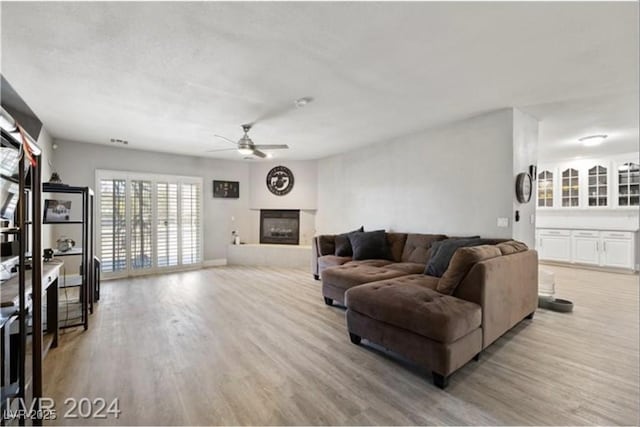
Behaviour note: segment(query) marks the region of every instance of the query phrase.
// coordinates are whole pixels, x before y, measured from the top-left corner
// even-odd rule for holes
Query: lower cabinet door
[[[617,239],[603,239],[602,242],[603,246],[602,251],[602,265],[605,266],[633,269],[633,243],[631,240]]]
[[[596,265],[600,264],[600,258],[599,254],[600,246],[600,239],[596,237],[585,237],[573,236],[573,242],[572,261],[576,263]]]
[[[544,260],[558,261],[567,262],[571,262],[571,238],[568,236],[555,236],[541,235],[539,243],[540,258]]]

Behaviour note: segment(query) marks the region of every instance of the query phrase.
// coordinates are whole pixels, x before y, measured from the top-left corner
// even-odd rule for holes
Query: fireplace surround
[[[300,215],[300,210],[260,210],[260,243],[299,245]]]

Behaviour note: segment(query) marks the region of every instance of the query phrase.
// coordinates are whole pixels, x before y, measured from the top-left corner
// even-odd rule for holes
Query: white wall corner
[[[203,268],[213,267],[222,266],[226,266],[227,264],[227,259],[225,258],[220,258],[222,259],[218,259],[204,260],[202,264]]]
[[[526,203],[522,203],[518,202],[515,194],[515,182],[518,174],[524,172],[529,172],[529,165],[537,165],[539,136],[539,123],[536,118],[513,107],[513,189],[513,215],[512,219],[513,223],[513,238],[527,244],[531,248],[535,247],[535,216],[536,212],[535,201],[536,199],[535,194],[537,181],[535,176],[532,176],[532,195],[530,201]],[[517,210],[519,213],[519,221],[515,223],[515,214]],[[530,220],[534,217],[534,221]]]

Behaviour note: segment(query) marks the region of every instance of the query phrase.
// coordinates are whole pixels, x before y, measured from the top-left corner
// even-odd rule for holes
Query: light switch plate
[[[505,228],[509,226],[509,219],[505,217],[498,217],[497,220],[497,225],[498,227]]]

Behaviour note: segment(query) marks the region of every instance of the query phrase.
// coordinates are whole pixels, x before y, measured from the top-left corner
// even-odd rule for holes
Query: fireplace
[[[300,214],[299,210],[260,210],[260,243],[280,244],[299,245],[299,234]]]

